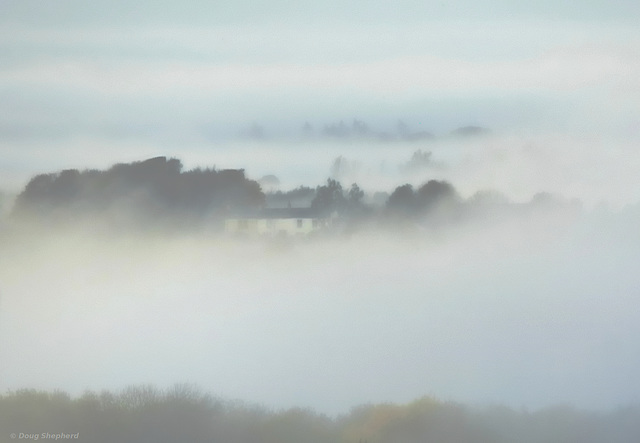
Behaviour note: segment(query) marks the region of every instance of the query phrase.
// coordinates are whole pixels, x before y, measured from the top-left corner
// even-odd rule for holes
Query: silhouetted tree
[[[386,203],[387,212],[393,215],[407,217],[413,217],[416,213],[416,196],[412,186],[409,183],[396,188],[389,197]]]
[[[413,153],[411,159],[405,164],[400,167],[403,172],[413,173],[418,172],[431,165],[431,161],[432,153],[429,151],[423,151],[419,149]]]
[[[348,218],[346,229],[349,231],[353,231],[359,227],[364,222],[373,216],[373,209],[364,203],[365,192],[354,182],[347,193],[344,215]]]
[[[329,178],[326,185],[320,186],[316,188],[316,194],[311,203],[311,207],[315,209],[320,214],[326,216],[334,212],[342,213],[346,205],[346,201],[341,184],[336,180]]]
[[[350,132],[349,128],[345,124],[342,120],[336,124],[326,125],[323,129],[323,135],[331,137],[339,138],[343,138],[348,136]]]
[[[29,215],[49,222],[64,221],[70,216],[95,215],[106,217],[128,217],[132,222],[157,223],[170,220],[196,220],[212,212],[220,214],[245,208],[256,208],[264,204],[265,197],[258,183],[246,178],[243,170],[231,170],[199,169],[183,172],[180,160],[157,157],[145,161],[126,164],[117,164],[105,171],[90,170],[86,171],[66,170],[59,173],[38,175],[31,180],[16,200],[14,215]]]
[[[369,135],[371,131],[369,127],[365,122],[355,119],[354,118],[352,125],[352,133],[357,136],[361,137]]]
[[[362,191],[356,183],[353,183],[350,188],[348,192],[347,198],[349,206],[356,206],[361,205],[364,197],[364,191]]]
[[[446,202],[454,202],[458,197],[457,193],[452,185],[445,181],[430,180],[418,189],[417,194],[417,201],[421,211],[427,212],[435,207],[439,204]]]
[[[524,410],[516,411],[506,407],[475,407],[423,397],[405,405],[387,404],[371,404],[355,407],[347,414],[332,419],[309,409],[294,408],[276,412],[241,402],[222,401],[187,385],[178,385],[163,391],[150,386],[133,386],[118,392],[86,392],[77,399],[62,391],[49,392],[25,389],[0,395],[0,428],[5,434],[0,436],[0,442],[10,442],[10,432],[38,435],[42,432],[79,434],[78,441],[90,443],[137,442],[151,443],[200,442],[251,443],[382,443],[389,442],[412,443],[434,442],[467,443],[538,443],[542,442],[609,443],[627,443],[640,441],[640,407],[630,406],[602,412],[583,411],[566,406],[554,406],[531,412]],[[16,435],[15,440],[25,439]]]
[[[462,216],[462,202],[455,189],[452,185],[445,181],[431,180],[419,188],[416,194],[417,207],[416,211],[423,223],[441,226],[460,220]]]

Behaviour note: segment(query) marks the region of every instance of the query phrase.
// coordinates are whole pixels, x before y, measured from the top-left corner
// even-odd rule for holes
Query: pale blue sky
[[[595,133],[599,136],[638,136],[640,124],[640,38],[637,2],[471,2],[369,1],[341,2],[245,1],[223,2],[155,2],[1,1],[0,6],[0,148],[8,154],[0,165],[3,186],[18,186],[39,169],[30,159],[80,138],[86,147],[77,157],[91,158],[91,146],[110,146],[119,153],[128,148],[117,149],[124,141],[141,146],[138,156],[153,152],[179,156],[191,146],[213,144],[237,135],[256,120],[273,137],[292,137],[306,120],[318,127],[341,120],[361,119],[380,130],[393,130],[400,118],[414,129],[444,134],[461,125],[484,125],[500,133]]]
[[[504,19],[539,18],[550,20],[635,21],[640,14],[640,6],[633,0],[562,1],[515,2],[511,0],[459,1],[450,2],[434,1],[400,0],[346,1],[342,0],[312,1],[273,0],[269,1],[244,0],[211,2],[202,0],[183,2],[173,1],[133,1],[115,0],[89,3],[78,0],[61,0],[54,2],[43,0],[2,0],[2,22],[17,22],[41,25],[118,23],[155,23],[214,24],[235,23],[251,21],[262,22],[266,20],[282,22],[297,21],[397,21],[457,19],[461,18],[482,19]]]

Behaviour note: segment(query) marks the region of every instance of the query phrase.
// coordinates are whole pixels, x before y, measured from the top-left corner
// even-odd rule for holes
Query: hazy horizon
[[[273,143],[298,137],[306,121],[316,130],[339,121],[362,120],[378,131],[394,132],[399,119],[411,130],[443,135],[460,126],[473,125],[489,128],[496,134],[535,144],[549,140],[564,139],[558,149],[597,148],[618,161],[640,140],[639,98],[640,38],[637,31],[638,7],[634,3],[593,1],[579,6],[542,4],[513,5],[497,0],[449,4],[404,2],[298,3],[295,8],[285,2],[195,2],[179,6],[174,2],[111,2],[108,7],[69,0],[55,3],[2,1],[0,19],[0,146],[0,187],[17,191],[36,173],[75,167],[106,167],[109,163],[137,160],[158,155],[176,156],[192,163],[245,168],[253,176],[251,156],[226,158],[254,122],[262,126]],[[313,153],[317,165],[325,162],[321,150]],[[343,148],[339,155],[361,159],[365,154],[352,155]]]

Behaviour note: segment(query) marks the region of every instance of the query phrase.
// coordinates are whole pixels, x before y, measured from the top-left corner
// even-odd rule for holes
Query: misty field
[[[3,389],[39,388],[68,390],[74,396],[87,389],[120,389],[130,384],[194,382],[211,392],[277,407],[309,407],[334,415],[360,403],[385,401],[408,402],[421,393],[469,403],[492,403],[537,408],[559,403],[600,410],[637,401],[637,328],[638,248],[637,209],[576,211],[574,206],[534,205],[523,212],[472,212],[461,220],[423,224],[410,218],[383,218],[380,226],[367,224],[345,231],[295,239],[229,237],[219,232],[184,227],[147,230],[136,226],[114,230],[84,217],[34,223],[5,224],[0,275],[2,279],[2,310],[0,314],[0,351]],[[475,199],[463,203],[477,209]]]

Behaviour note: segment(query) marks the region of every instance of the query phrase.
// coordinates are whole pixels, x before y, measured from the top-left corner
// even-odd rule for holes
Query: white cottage
[[[304,236],[328,226],[328,219],[318,216],[317,212],[310,208],[270,208],[263,209],[254,215],[234,218],[229,218],[225,220],[225,233],[235,235],[280,236]]]

